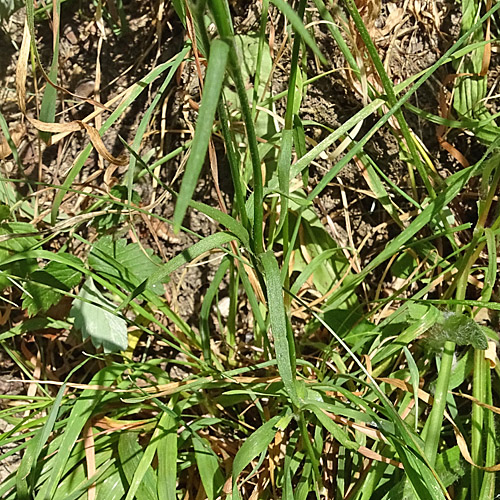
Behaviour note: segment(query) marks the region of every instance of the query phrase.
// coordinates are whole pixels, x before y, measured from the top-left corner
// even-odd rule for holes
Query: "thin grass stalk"
[[[221,130],[225,145],[227,158],[231,172],[235,194],[236,208],[237,213],[239,213],[241,220],[243,226],[250,232],[251,229],[246,210],[245,201],[245,190],[241,176],[240,169],[240,163],[234,144],[234,139],[230,131],[229,123],[229,117],[223,100],[221,99],[218,106],[218,112]]]
[[[437,452],[440,439],[444,412],[445,408],[452,366],[454,357],[455,342],[447,341],[444,346],[443,352],[440,364],[432,408],[427,422],[424,428],[422,436],[425,441],[424,452],[430,464],[434,466],[436,462]]]
[[[497,444],[494,415],[492,411],[488,410],[485,416],[484,423],[484,433],[483,435],[486,441],[486,451],[485,466],[490,467],[495,465],[496,461]],[[479,500],[488,500],[494,497],[496,473],[484,471],[484,473]],[[485,386],[486,404],[493,405],[492,392],[492,383],[489,362],[486,362],[486,367],[487,375],[485,378]]]
[[[471,431],[471,455],[472,461],[477,465],[484,466],[484,446],[483,439],[484,409],[480,406],[473,403],[472,406]],[[487,372],[488,368],[487,366],[488,362],[484,359],[484,351],[475,349],[474,354],[473,389],[473,397],[479,401],[484,402],[486,398],[486,379],[489,374]],[[471,498],[479,498],[483,476],[483,472],[480,468],[471,466]]]
[[[265,37],[267,24],[267,19],[269,8],[269,0],[261,0],[262,6],[262,10],[260,20],[259,41],[257,57],[256,66],[254,77],[254,83],[252,107],[252,111],[253,119],[256,120],[257,109],[256,109],[259,98],[258,92],[261,81],[260,80],[260,71],[261,69],[264,46],[266,39]]]
[[[379,76],[391,108],[398,103],[392,83],[387,74],[377,51],[355,4],[354,0],[345,0],[345,4],[365,45]],[[435,192],[425,168],[422,162],[401,109],[398,109],[394,114],[397,120],[413,161],[423,181],[428,193],[433,199],[435,196]],[[409,173],[415,198],[418,199],[413,171],[411,165],[409,165]]]
[[[227,331],[227,335],[226,340],[232,351],[228,358],[234,359],[234,349],[236,346],[236,320],[238,308],[239,273],[237,271],[234,260],[232,258],[230,265],[229,273],[230,277],[229,288],[229,311],[226,325]]]
[[[287,99],[287,103],[280,158],[278,160],[278,169],[282,184],[281,188],[285,195],[281,197],[280,223],[282,220],[283,253],[285,257],[288,254],[289,242],[288,192],[289,194],[290,171],[293,137],[294,111],[295,107],[297,77],[299,70],[299,61],[300,49],[302,41],[300,34],[295,32],[290,68],[289,85]],[[290,279],[287,265],[282,271],[282,278],[284,278],[284,288],[289,289]],[[301,20],[304,15],[307,0],[300,0],[297,13]],[[291,301],[290,296],[286,294],[284,298],[285,306],[288,315],[290,307]]]
[[[236,88],[240,102],[241,111],[245,124],[249,149],[253,172],[253,181],[254,185],[253,202],[254,217],[253,224],[253,249],[256,254],[261,254],[264,250],[263,235],[263,180],[255,128],[242,74],[234,41],[234,34],[231,17],[227,3],[223,0],[209,0],[209,5],[213,15],[220,37],[229,44],[229,66]]]

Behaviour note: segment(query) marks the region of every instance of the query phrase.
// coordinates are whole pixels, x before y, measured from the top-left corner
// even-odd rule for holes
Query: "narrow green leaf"
[[[91,389],[86,389],[80,395],[73,407],[58,450],[51,468],[50,477],[36,496],[34,500],[47,500],[53,497],[57,489],[71,453],[80,434],[85,424],[105,393],[102,391]],[[97,385],[107,387],[111,386],[119,375],[126,367],[113,365],[105,368],[98,372],[90,381],[90,385]]]
[[[157,477],[154,473],[151,464],[156,453],[157,448],[162,436],[165,424],[170,417],[169,413],[166,412],[161,415],[160,419],[146,448],[137,466],[132,478],[125,500],[133,500],[142,484],[150,485],[151,488],[154,487],[155,497],[158,489]]]
[[[125,111],[149,85],[174,64],[178,63],[179,58],[182,61],[190,49],[190,45],[186,45],[177,55],[175,59],[159,65],[141,80],[133,85],[126,97],[103,124],[99,131],[100,134],[105,133],[118,119]],[[68,173],[64,182],[54,199],[51,212],[51,223],[54,224],[59,214],[59,207],[65,195],[80,172],[91,153],[93,147],[90,143],[80,154]]]
[[[183,265],[198,257],[204,253],[219,247],[234,240],[236,237],[231,234],[223,232],[219,232],[211,235],[199,241],[173,258],[166,264],[148,278],[147,283],[153,287],[157,287],[167,279],[169,275]],[[137,288],[133,295],[135,295]]]
[[[28,476],[32,475],[38,459],[54,427],[55,422],[57,418],[62,399],[66,390],[66,382],[61,387],[55,399],[52,404],[48,417],[43,427],[37,432],[36,436],[29,441],[21,463],[16,473],[16,492],[19,500],[28,500],[32,498],[33,488],[36,483],[36,479]]]
[[[250,463],[253,459],[265,451],[273,439],[276,433],[276,425],[281,418],[281,415],[277,415],[258,428],[248,439],[246,439],[234,458],[232,476],[232,481],[233,485],[232,489],[233,493],[233,500],[236,500],[240,498],[237,485],[238,478],[241,473]]]
[[[285,16],[292,25],[294,29],[301,37],[323,64],[327,65],[327,62],[310,33],[305,27],[300,18],[291,6],[291,5],[283,0],[270,0]]]
[[[412,385],[414,397],[415,405],[415,431],[417,434],[418,428],[418,415],[419,417],[418,409],[418,405],[419,399],[418,395],[420,378],[418,368],[412,355],[407,346],[404,346],[403,349],[405,356],[407,360],[410,373],[410,381]]]
[[[165,411],[165,417],[161,422],[163,434],[159,436],[158,451],[158,480],[157,484],[158,490],[158,498],[164,500],[177,500],[176,494],[177,472],[178,443],[177,435],[178,425],[175,418]]]
[[[215,500],[219,495],[223,485],[224,485],[224,477],[219,466],[219,460],[207,442],[201,438],[196,433],[192,435],[195,457],[202,482],[208,500]]]
[[[230,261],[227,257],[222,260],[210,285],[204,297],[200,313],[200,332],[203,355],[206,361],[211,361],[210,333],[209,322],[211,309],[213,301],[218,291],[220,284],[225,276],[230,264]]]
[[[42,100],[40,111],[39,119],[44,122],[49,123],[53,123],[55,118],[57,99],[57,89],[51,85],[47,83]],[[58,29],[53,40],[53,52],[51,66],[48,76],[52,82],[56,83],[58,74],[59,48],[59,29]],[[55,0],[56,17],[60,20],[60,6],[61,0]],[[40,135],[44,141],[48,141],[51,134],[43,131]],[[60,29],[60,23],[58,22],[57,24]]]
[[[285,388],[293,404],[300,407],[300,404],[296,389],[295,348],[293,336],[289,334],[283,296],[279,266],[272,250],[260,255],[260,259],[263,267],[267,291],[267,295],[271,329],[273,335],[278,369],[282,379]]]
[[[137,433],[131,432],[124,432],[120,437],[118,445],[118,453],[122,469],[130,488],[134,481],[134,477],[141,463],[142,458],[144,454],[142,448],[138,442],[138,437]],[[135,492],[133,492],[137,499],[146,500],[157,500],[157,483],[155,475],[152,468],[148,465],[144,474],[142,483],[134,484]],[[128,493],[133,490],[127,489]]]
[[[209,58],[201,104],[190,154],[186,167],[173,218],[175,232],[179,231],[181,225],[195,189],[205,158],[211,134],[216,111],[225,75],[225,69],[229,52],[229,46],[225,41],[215,40],[211,45]]]

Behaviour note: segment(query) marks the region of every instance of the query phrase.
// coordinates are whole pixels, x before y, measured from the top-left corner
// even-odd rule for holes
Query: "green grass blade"
[[[159,270],[154,273],[147,281],[153,286],[158,286],[173,272],[183,265],[205,253],[216,248],[219,248],[231,241],[235,240],[235,236],[229,233],[220,232],[211,235],[199,241],[173,258]]]
[[[159,65],[141,80],[132,86],[130,92],[127,96],[113,112],[98,131],[101,134],[105,133],[148,86],[180,59],[182,61],[191,47],[185,46],[174,59]],[[93,147],[90,143],[80,154],[73,165],[59,191],[54,198],[51,213],[51,223],[54,224],[59,214],[59,208],[65,195],[80,172],[91,153]]]
[[[200,313],[200,333],[204,359],[209,363],[211,362],[210,331],[209,324],[211,307],[214,299],[218,291],[218,289],[230,265],[230,261],[228,258],[224,258],[221,262],[211,283],[204,297]]]
[[[265,451],[273,439],[277,431],[276,424],[280,421],[281,417],[280,415],[276,415],[256,430],[250,437],[246,439],[234,458],[232,474],[232,488],[233,500],[237,500],[240,499],[237,482],[238,478],[241,473],[250,463],[253,459]]]
[[[300,36],[322,63],[326,65],[327,61],[319,49],[315,41],[304,25],[299,16],[289,4],[283,0],[270,0],[285,16],[292,25],[294,29]]]
[[[194,433],[192,436],[195,456],[198,469],[206,495],[209,500],[215,500],[219,495],[224,482],[224,477],[219,466],[219,460],[207,442]]]
[[[63,438],[52,468],[51,475],[49,480],[35,497],[36,500],[49,500],[54,496],[64,471],[66,469],[67,461],[79,435],[92,412],[104,394],[101,390],[86,389],[80,395],[71,412],[69,422],[67,426],[64,430]],[[105,368],[96,374],[90,383],[92,385],[110,386],[125,368],[125,366],[111,366]]]
[[[158,498],[166,500],[176,500],[177,467],[178,451],[178,445],[177,432],[178,426],[176,420],[169,414],[165,412],[165,418],[161,422],[161,427],[163,430],[164,434],[160,436],[160,440],[158,444]]]
[[[138,465],[135,471],[125,500],[133,500],[141,485],[147,482],[151,487],[155,489],[155,492],[159,490],[158,484],[157,482],[159,478],[154,474],[151,464],[156,453],[159,443],[163,438],[162,434],[166,424],[171,418],[169,413],[165,412],[161,416],[148,445],[144,452]],[[145,477],[148,473],[149,477]]]
[[[153,472],[152,468],[148,465],[145,472],[141,472],[143,480],[140,484],[134,483],[136,473],[143,462],[144,453],[138,441],[137,433],[131,432],[124,432],[120,437],[118,445],[118,453],[124,477],[129,486],[128,492],[132,491],[132,487],[135,489],[134,496],[146,500],[157,500],[157,484],[156,477]]]
[[[293,337],[291,333],[285,311],[279,266],[277,261],[272,251],[268,251],[260,256],[261,263],[263,268],[266,286],[271,330],[273,335],[278,369],[282,379],[285,388],[293,404],[298,407],[300,403],[297,393],[296,382],[296,372],[295,347]]]
[[[57,95],[57,89],[55,88],[47,82],[40,109],[39,119],[44,122],[53,123],[55,118]],[[53,4],[54,15],[53,24],[56,24],[58,28],[53,41],[53,53],[51,65],[48,75],[52,82],[56,82],[58,74],[59,48],[59,38],[60,0],[56,0]],[[40,135],[44,141],[48,141],[51,133],[43,132]]]
[[[205,158],[212,132],[212,128],[225,74],[229,51],[229,45],[221,40],[216,40],[211,44],[210,55],[205,80],[204,90],[190,155],[186,167],[173,218],[175,232],[179,231],[181,225],[195,189]]]

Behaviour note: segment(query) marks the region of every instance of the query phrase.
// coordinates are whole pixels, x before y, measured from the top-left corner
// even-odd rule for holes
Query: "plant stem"
[[[471,457],[474,463],[480,466],[484,465],[483,445],[483,427],[484,411],[482,407],[473,403],[472,406],[471,431]],[[473,397],[479,401],[484,402],[486,397],[486,387],[485,387],[487,372],[487,367],[485,366],[484,351],[476,349],[474,352],[473,392]],[[479,498],[480,491],[483,475],[483,471],[477,467],[471,466],[471,498]]]
[[[228,43],[230,48],[229,53],[229,66],[237,91],[240,102],[241,110],[246,129],[249,149],[253,172],[253,182],[254,186],[253,203],[254,216],[253,225],[253,251],[257,254],[264,252],[263,235],[263,180],[255,128],[246,90],[234,41],[234,34],[231,17],[226,3],[222,0],[209,0],[209,5],[213,15],[220,37]]]
[[[425,445],[424,452],[430,464],[434,466],[436,461],[437,451],[441,432],[444,410],[446,405],[446,401],[455,347],[455,342],[447,341],[444,346],[443,353],[435,390],[433,406],[427,423],[423,431],[422,436],[425,441]]]

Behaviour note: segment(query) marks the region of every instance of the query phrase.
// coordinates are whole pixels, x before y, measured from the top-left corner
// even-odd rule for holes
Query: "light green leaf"
[[[97,241],[93,246],[88,259],[90,265],[97,273],[101,274],[114,283],[129,291],[133,290],[144,280],[160,269],[161,261],[157,256],[153,256],[151,248],[144,251],[138,244],[134,243],[127,244],[126,239],[113,240],[111,236],[105,236]],[[149,287],[150,291],[155,291],[154,287]]]
[[[30,275],[29,280],[24,287],[27,293],[23,293],[23,308],[26,308],[30,317],[41,311],[46,311],[53,305],[59,302],[64,292],[68,292],[80,282],[81,277],[81,273],[75,269],[59,262],[52,261],[42,269],[37,270]],[[65,256],[70,260],[75,260],[80,267],[84,264],[77,258],[69,254]]]
[[[282,379],[285,388],[291,400],[296,406],[300,405],[295,382],[296,378],[295,367],[295,348],[293,336],[289,335],[283,297],[283,293],[280,278],[280,271],[276,258],[271,250],[261,255],[261,261],[264,271],[267,293],[268,304],[271,328],[273,335],[278,369]]]
[[[237,482],[239,476],[244,469],[249,465],[252,460],[266,450],[276,434],[276,425],[281,419],[281,415],[276,415],[255,431],[249,438],[245,440],[243,444],[234,458],[232,475],[233,489],[233,500],[236,500],[240,498],[238,491]]]
[[[21,278],[23,278],[38,267],[35,259],[24,259],[2,265],[2,262],[7,260],[10,257],[27,250],[34,246],[39,239],[31,234],[36,231],[31,224],[19,222],[0,223],[0,236],[9,235],[13,237],[0,242],[0,290],[13,284],[2,272]]]
[[[187,163],[174,213],[174,231],[179,230],[195,189],[205,158],[212,132],[212,128],[224,78],[229,50],[229,45],[221,40],[215,40],[211,45],[204,89],[190,155]]]
[[[224,477],[219,466],[219,460],[207,442],[201,438],[195,433],[192,437],[196,461],[202,482],[206,495],[209,500],[214,500],[217,498],[224,483]]]
[[[133,483],[134,476],[144,454],[142,448],[138,442],[138,437],[137,433],[129,432],[124,432],[120,437],[118,447],[118,452],[123,472],[129,485]],[[155,500],[158,498],[156,493],[157,481],[152,468],[148,467],[143,477],[143,481],[138,485],[135,498],[147,500]]]
[[[51,465],[50,476],[36,496],[34,500],[45,500],[53,498],[68,463],[69,458],[77,440],[85,424],[101,399],[105,395],[105,391],[99,391],[92,389],[86,389],[81,394],[74,405],[67,423],[64,429],[64,433],[53,462]],[[125,368],[125,367],[114,365],[103,369],[94,376],[90,382],[90,385],[98,385],[107,387],[111,385]]]
[[[450,341],[460,345],[471,345],[476,349],[486,350],[488,346],[487,338],[482,328],[471,318],[463,314],[450,311],[443,311],[440,318],[429,332],[428,339],[428,343],[431,348],[438,350],[442,348],[446,341]]]
[[[80,291],[79,296],[82,300],[75,300],[69,316],[74,318],[74,326],[81,331],[84,340],[90,337],[93,344],[97,347],[103,346],[105,352],[113,352],[125,350],[128,346],[127,327],[125,320],[109,311],[116,309],[115,305],[103,296],[101,292],[95,287],[92,278],[88,278]]]

